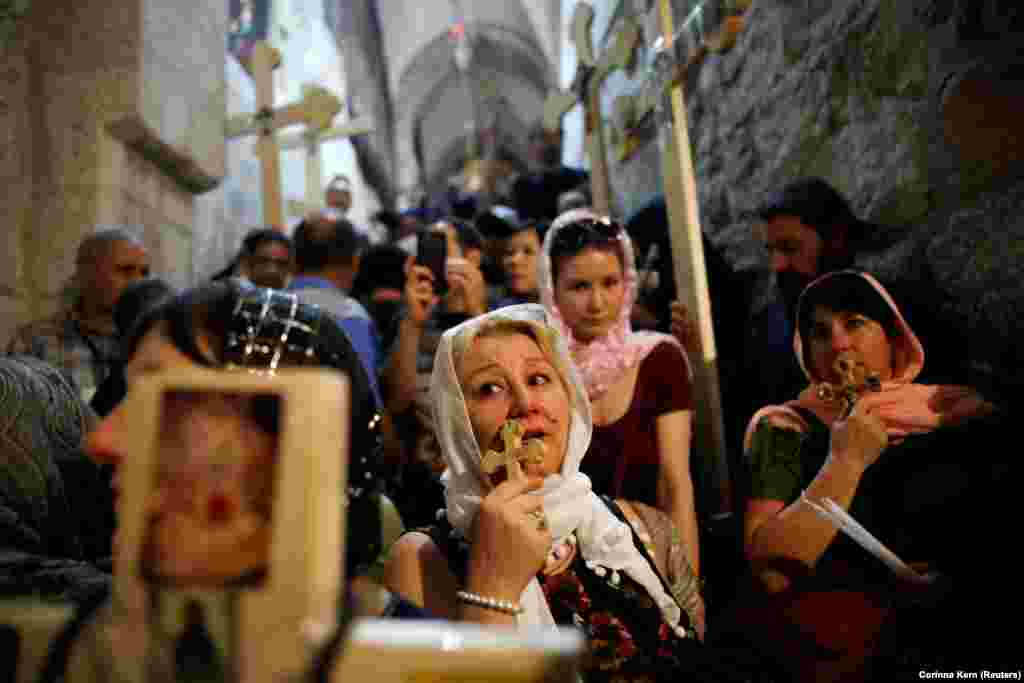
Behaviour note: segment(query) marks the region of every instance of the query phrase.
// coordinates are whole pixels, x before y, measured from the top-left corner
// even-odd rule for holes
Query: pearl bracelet
[[[485,596],[467,591],[461,590],[457,592],[457,598],[460,602],[475,606],[500,612],[512,615],[517,615],[523,613],[523,609],[520,604],[506,600]]]

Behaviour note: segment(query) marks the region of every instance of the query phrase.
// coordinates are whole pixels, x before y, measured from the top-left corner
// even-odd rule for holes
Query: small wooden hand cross
[[[538,440],[529,440],[524,448],[522,444],[524,429],[520,421],[512,419],[505,422],[501,427],[500,434],[503,444],[503,451],[487,450],[481,462],[481,467],[484,473],[491,475],[501,467],[505,466],[508,479],[515,481],[526,477],[521,468],[520,461],[532,464],[538,464],[543,462],[543,444]]]

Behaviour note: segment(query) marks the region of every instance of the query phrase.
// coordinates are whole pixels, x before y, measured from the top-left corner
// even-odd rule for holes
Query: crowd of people
[[[405,618],[430,617],[508,627],[571,626],[586,635],[585,680],[840,680],[844,674],[890,681],[897,672],[989,668],[1013,661],[1008,639],[986,623],[1013,581],[1006,561],[996,568],[982,558],[1008,540],[997,527],[1010,519],[1019,468],[1009,450],[1010,407],[972,387],[957,361],[958,339],[932,315],[931,292],[892,288],[856,265],[876,233],[825,180],[792,181],[755,208],[752,238],[765,247],[769,267],[765,273],[738,273],[706,242],[734,502],[736,563],[719,558],[705,541],[708,518],[697,484],[707,479],[692,434],[701,410],[688,357],[696,351],[691,319],[675,297],[664,201],[651,203],[623,225],[586,207],[578,175],[550,169],[520,183],[510,200],[467,215],[463,202],[441,217],[411,211],[392,221],[391,241],[372,245],[335,206],[306,216],[290,235],[265,227],[248,233],[234,262],[209,282],[181,291],[151,276],[145,247],[125,229],[102,230],[81,243],[67,310],[17,330],[0,365],[4,390],[0,470],[0,593],[100,605],[109,586],[118,468],[131,455],[125,412],[137,376],[176,367],[237,368],[307,366],[339,369],[351,378],[350,479],[369,484],[348,491],[348,577],[364,591],[370,583],[388,595],[375,614]],[[266,541],[253,531],[221,543],[219,556],[192,556],[203,544],[167,511],[159,571],[251,578],[267,568]],[[270,356],[239,348],[240,310],[281,311],[315,331],[306,347]],[[846,512],[911,566],[896,572],[822,513],[832,505]],[[256,406],[243,405],[230,414],[249,445],[266,429]],[[436,233],[445,248],[440,271],[417,249]],[[346,184],[332,181],[333,204],[345,205]],[[508,456],[503,466],[484,465],[494,452]],[[709,594],[707,585],[737,587]]]

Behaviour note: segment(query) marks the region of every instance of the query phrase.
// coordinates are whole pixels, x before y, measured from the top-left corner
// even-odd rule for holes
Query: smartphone
[[[434,291],[439,296],[445,295],[448,289],[446,274],[447,246],[447,236],[441,233],[427,230],[420,233],[417,242],[417,255],[416,260],[417,264],[429,268],[433,276]]]

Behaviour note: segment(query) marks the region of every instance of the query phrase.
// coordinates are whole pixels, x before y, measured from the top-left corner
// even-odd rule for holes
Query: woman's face
[[[499,332],[477,337],[463,355],[458,366],[459,381],[465,398],[467,410],[481,454],[490,449],[501,450],[500,428],[509,419],[519,419],[525,429],[524,440],[537,438],[545,445],[545,458],[542,464],[525,464],[524,471],[531,476],[543,477],[560,472],[568,442],[570,418],[570,401],[568,392],[558,372],[535,341],[525,334],[517,332]]]
[[[162,402],[155,485],[146,504],[146,529],[142,561],[146,572],[162,579],[190,585],[218,585],[256,569],[265,568],[269,557],[270,517],[276,437],[259,426],[252,416],[253,397],[215,392],[167,392]],[[125,369],[129,386],[146,374],[197,365],[173,345],[158,326],[144,336]],[[87,452],[97,461],[118,466],[132,456],[127,419],[130,395],[87,438]],[[115,474],[113,485],[115,498],[120,493],[120,476]]]
[[[625,284],[622,264],[617,253],[611,249],[599,249],[587,247],[574,256],[564,259],[559,267],[555,287],[555,301],[564,321],[578,341],[588,342],[600,338],[610,331],[619,318],[625,294]]]
[[[532,229],[519,231],[506,239],[502,254],[502,266],[506,275],[508,287],[513,294],[523,296],[533,294],[537,291],[537,260],[541,245],[537,232]]]
[[[892,379],[892,346],[882,325],[861,313],[834,311],[822,305],[814,308],[808,333],[809,339],[805,340],[806,356],[811,374],[815,379],[832,383],[841,382],[841,378],[833,366],[840,353],[852,351],[857,355],[868,373],[876,373],[882,381]]]

